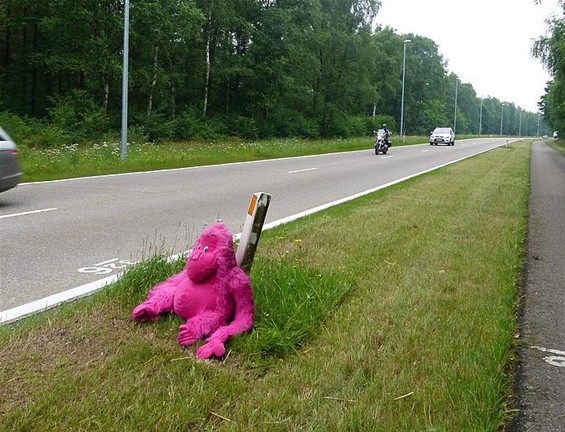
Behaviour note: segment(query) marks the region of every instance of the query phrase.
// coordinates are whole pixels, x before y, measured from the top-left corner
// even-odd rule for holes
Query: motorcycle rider
[[[387,126],[387,124],[383,123],[381,128],[384,130],[385,134],[385,139],[388,147],[392,146],[391,145],[390,139],[390,135],[391,135],[389,130]]]

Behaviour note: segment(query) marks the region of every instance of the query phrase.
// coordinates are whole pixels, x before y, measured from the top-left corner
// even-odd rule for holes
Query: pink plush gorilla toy
[[[254,300],[249,276],[237,265],[234,250],[232,234],[224,224],[218,223],[206,228],[193,248],[183,271],[156,285],[149,293],[146,300],[133,310],[132,317],[137,321],[156,321],[161,313],[174,313],[187,321],[179,327],[178,341],[180,345],[188,346],[207,336],[206,343],[196,351],[196,357],[206,359],[212,356],[220,357],[225,354],[225,343],[233,336],[250,330],[253,326],[254,314]]]

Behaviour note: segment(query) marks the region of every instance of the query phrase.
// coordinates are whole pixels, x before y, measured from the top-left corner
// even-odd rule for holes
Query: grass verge
[[[565,155],[565,141],[563,140],[551,140],[547,142],[549,143],[549,145],[562,154]]]
[[[517,289],[521,277],[529,185],[529,141],[501,148],[264,233],[251,275],[257,300],[257,321],[254,331],[230,342],[228,355],[223,361],[203,362],[195,360],[193,348],[185,350],[175,344],[179,319],[169,316],[152,325],[137,325],[128,316],[150,287],[182,267],[182,262],[168,264],[156,256],[129,271],[118,283],[91,297],[26,320],[12,328],[0,328],[0,429],[9,431],[214,430],[239,431],[380,431],[403,430],[496,431],[504,427],[510,411]]]

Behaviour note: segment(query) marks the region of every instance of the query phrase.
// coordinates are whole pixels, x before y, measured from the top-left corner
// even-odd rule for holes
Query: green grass
[[[13,327],[0,327],[0,431],[190,431],[498,431],[507,424],[511,411],[517,301],[523,263],[529,184],[529,141],[496,150],[263,233],[252,272],[257,311],[255,330],[231,340],[227,357],[221,361],[196,361],[193,348],[183,349],[175,343],[180,320],[170,315],[153,324],[138,325],[129,318],[132,309],[154,284],[183,268],[183,261],[170,263],[156,256],[129,270],[116,284],[92,296],[25,320]]]
[[[371,137],[362,138],[317,140],[293,139],[283,139],[264,141],[223,140],[216,142],[185,142],[129,144],[127,151],[127,159],[121,160],[121,143],[107,142],[85,146],[72,145],[64,148],[43,149],[21,148],[21,159],[24,181],[29,182],[98,175],[172,168],[285,157],[365,149],[371,149],[373,141]],[[406,145],[426,142],[426,137],[406,137]],[[402,145],[401,141],[393,139],[395,145]]]
[[[565,155],[565,141],[561,140],[552,140],[548,141],[549,145],[555,149],[556,150]]]

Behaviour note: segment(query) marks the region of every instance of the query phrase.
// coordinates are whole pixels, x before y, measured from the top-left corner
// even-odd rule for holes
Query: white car
[[[453,146],[455,142],[455,134],[453,130],[449,127],[439,127],[434,129],[434,131],[430,135],[430,140],[429,138],[430,145],[445,144]]]

